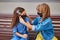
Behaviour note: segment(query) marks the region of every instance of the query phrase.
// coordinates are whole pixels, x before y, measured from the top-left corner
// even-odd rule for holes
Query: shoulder
[[[29,18],[27,17],[24,19],[29,20]]]
[[[48,16],[47,21],[52,22],[51,18],[49,17]]]
[[[42,23],[47,24],[48,23],[52,23],[52,21],[50,17],[47,18],[42,21]]]
[[[38,16],[32,21],[36,20],[37,20],[37,21],[41,19],[42,18]]]
[[[30,20],[27,16],[25,19],[26,22],[30,22]]]
[[[34,19],[40,19],[42,17],[38,16]]]
[[[52,21],[50,17],[47,18],[43,21],[48,21],[46,22]]]

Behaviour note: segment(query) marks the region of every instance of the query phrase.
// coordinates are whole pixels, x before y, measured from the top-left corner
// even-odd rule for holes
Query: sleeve
[[[36,18],[30,23],[33,25],[37,25],[40,19],[41,18],[36,17],[38,18]]]
[[[30,19],[28,18],[26,18],[25,21],[30,23]]]
[[[47,20],[44,22],[40,22],[40,23],[36,25],[32,25],[32,30],[34,31],[38,31],[50,29],[49,26],[50,25],[49,22],[51,21]]]
[[[13,33],[17,32],[17,28],[18,27],[14,26],[13,31]]]

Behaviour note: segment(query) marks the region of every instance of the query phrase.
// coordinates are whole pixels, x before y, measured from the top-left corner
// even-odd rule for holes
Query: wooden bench
[[[13,32],[12,34],[12,28],[10,27],[12,15],[6,14],[0,14],[0,40],[10,40],[12,36]],[[60,40],[60,16],[51,16],[52,22],[54,29],[55,36]],[[29,34],[30,40],[35,40],[36,33],[34,31],[30,31]],[[30,15],[33,20],[36,16],[37,15]]]

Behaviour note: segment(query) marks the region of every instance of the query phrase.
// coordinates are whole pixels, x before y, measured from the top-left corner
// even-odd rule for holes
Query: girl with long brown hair
[[[25,9],[21,7],[17,7],[17,9],[16,7],[13,13],[13,16],[11,26],[13,29],[13,36],[11,40],[28,40],[28,36],[27,27],[25,27],[25,25],[19,22],[21,21],[19,21],[20,19],[18,18],[22,17],[23,18],[25,22],[29,22],[29,19],[27,18]]]
[[[22,23],[28,27],[30,29],[37,32],[38,33],[36,39],[37,40],[57,40],[57,39],[54,35],[54,31],[51,18],[50,17],[50,9],[48,5],[44,3],[43,4],[39,5],[41,4],[38,5],[36,9],[37,9],[37,11],[38,17],[33,20],[32,23],[34,25],[32,25],[29,23],[24,22],[24,21],[20,16],[20,20],[21,22]]]

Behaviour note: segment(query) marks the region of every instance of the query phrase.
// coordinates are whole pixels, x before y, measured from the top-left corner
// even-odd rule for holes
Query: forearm
[[[32,25],[30,23],[26,23],[25,21],[25,25],[26,25],[28,29],[32,29]]]
[[[27,28],[27,30],[29,33],[31,29]]]
[[[16,35],[20,37],[22,37],[22,34],[21,34],[17,32],[16,31]]]
[[[23,38],[27,38],[29,36],[26,34],[21,34],[17,32],[16,31],[16,35]]]
[[[30,22],[33,20],[30,16],[26,16],[30,19]]]

